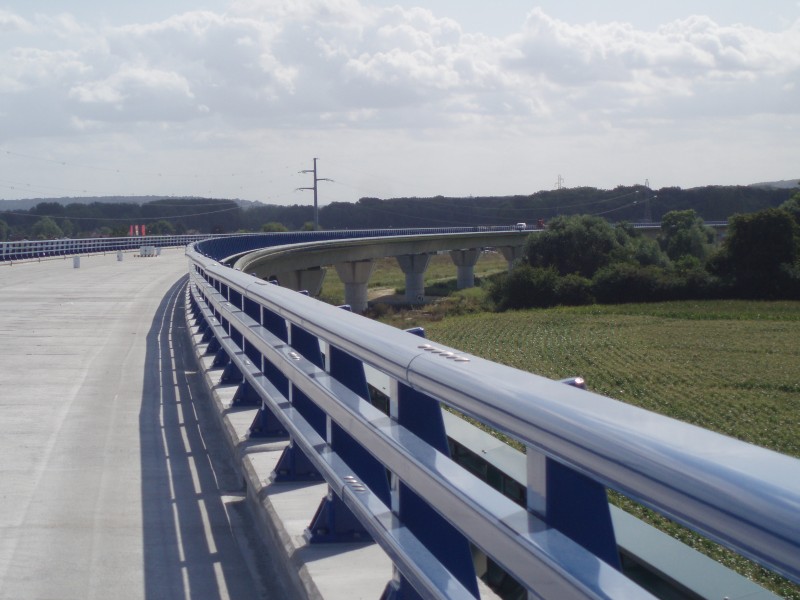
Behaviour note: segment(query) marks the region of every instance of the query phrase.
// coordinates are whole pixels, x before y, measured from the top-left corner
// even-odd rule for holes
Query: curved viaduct
[[[289,252],[290,237],[245,236],[202,241],[179,251],[166,247],[181,240],[146,240],[164,252],[141,251],[138,258],[95,242],[81,261],[49,260],[0,267],[0,345],[3,355],[0,466],[4,490],[0,502],[0,598],[326,598],[621,598],[722,597],[775,598],[768,592],[607,504],[606,489],[619,491],[796,582],[800,582],[800,462],[564,384],[498,365],[333,307],[261,279],[278,273],[282,284],[326,265],[355,270],[382,254],[403,257],[521,246],[525,236],[517,232],[461,232],[411,237],[390,232],[350,243],[329,239],[330,254],[310,235],[291,238],[298,253]],[[521,455],[440,407],[446,406],[523,443],[528,451]],[[266,241],[273,248],[244,257]]]
[[[367,286],[376,258],[395,257],[405,276],[405,298],[410,303],[416,303],[424,294],[424,274],[432,254],[447,251],[457,268],[457,284],[460,289],[474,286],[474,267],[484,248],[495,248],[502,252],[510,266],[520,255],[529,231],[512,230],[506,231],[384,236],[332,241],[309,242],[287,246],[277,246],[251,252],[229,262],[237,269],[263,279],[275,279],[283,286],[297,291],[306,290],[313,296],[319,295],[325,273],[324,266],[333,266],[345,286],[345,302],[356,312],[363,312],[367,306]]]

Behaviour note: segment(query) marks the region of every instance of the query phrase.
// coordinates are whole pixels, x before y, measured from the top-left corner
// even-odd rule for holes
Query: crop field
[[[800,302],[758,303],[727,301],[598,306],[465,315],[425,324],[429,339],[494,361],[556,379],[574,376],[584,377],[590,390],[660,413],[800,458]]]
[[[583,376],[592,391],[789,455],[800,457],[800,302],[690,301],[660,303],[542,309],[496,313],[481,311],[452,316],[434,306],[384,315],[382,320],[403,328],[423,326],[429,340],[507,365],[555,379]],[[800,600],[799,587],[614,492],[610,501],[785,598]],[[373,292],[398,289],[404,285],[403,275],[394,259],[379,260],[369,286]],[[426,278],[426,295],[429,287],[449,288],[456,271],[447,255],[433,257]],[[508,268],[501,254],[484,254],[475,267],[476,279]],[[335,275],[326,277],[323,295],[340,304],[344,294]],[[480,300],[471,305],[476,311]]]
[[[574,376],[584,377],[590,390],[786,454],[800,457],[800,302],[709,301],[565,308],[456,316],[433,322],[411,320],[408,326],[424,325],[429,339],[494,361],[556,379]],[[617,494],[611,494],[611,501],[785,598],[800,600],[800,588]]]

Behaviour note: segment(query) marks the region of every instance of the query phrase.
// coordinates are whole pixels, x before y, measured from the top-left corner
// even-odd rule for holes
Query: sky
[[[275,204],[312,203],[313,165],[316,157],[319,203],[354,202],[363,197],[487,196],[532,193],[561,186],[612,189],[619,185],[648,184],[653,188],[744,184],[800,178],[800,0],[603,0],[507,0],[496,2],[469,0],[146,0],[122,3],[93,0],[6,0],[0,3],[0,199],[82,196],[188,196],[243,199]]]

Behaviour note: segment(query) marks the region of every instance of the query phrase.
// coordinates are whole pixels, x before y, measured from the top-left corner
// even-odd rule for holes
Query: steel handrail
[[[800,461],[780,454],[591,393],[441,346],[410,338],[407,333],[321,303],[225,267],[189,249],[189,259],[206,280],[216,281],[398,381],[430,396],[514,438],[610,488],[615,489],[792,580],[800,582]],[[299,376],[295,383],[321,403],[327,402],[310,383]],[[379,453],[386,449],[364,429],[362,441]],[[422,491],[433,484],[421,474],[413,483]],[[260,344],[250,328],[243,327],[248,343]],[[227,313],[228,309],[222,301],[215,309]],[[381,454],[382,460],[392,463],[392,456]],[[471,523],[462,523],[458,528],[471,529]]]

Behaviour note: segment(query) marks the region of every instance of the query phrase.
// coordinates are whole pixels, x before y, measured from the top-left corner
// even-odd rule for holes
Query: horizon
[[[19,199],[0,198],[0,203],[24,203],[35,202],[42,203],[69,200],[73,203],[79,203],[83,200],[101,202],[103,198],[133,200],[137,198],[153,198],[149,201],[173,199],[226,201],[270,205],[270,203],[242,198],[230,198],[152,194],[142,195],[65,196],[17,198]],[[763,187],[775,189],[791,189],[796,186],[800,186],[800,178],[789,178],[772,181],[765,181],[746,184],[732,184],[728,185],[714,184],[707,184],[683,188],[679,186],[664,186],[660,188],[650,188],[654,193],[662,189],[677,187],[684,190],[697,189],[711,187]],[[455,196],[437,194],[432,196],[406,196],[400,195],[389,198],[378,198],[366,196],[362,198],[372,198],[383,201],[399,199],[417,199],[422,200],[440,198],[494,198],[524,196],[528,196],[551,191],[558,191],[557,187],[524,194],[490,194]],[[563,186],[562,190],[577,189],[595,189],[599,191],[611,191],[616,188],[600,188],[593,186]],[[632,184],[627,186],[614,186],[617,187],[648,187],[643,184]],[[335,201],[347,203],[357,203],[361,198],[351,201]],[[284,204],[272,204],[278,206],[293,206]],[[294,205],[301,206],[306,203],[298,203]],[[4,212],[0,206],[0,212]]]

